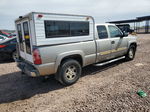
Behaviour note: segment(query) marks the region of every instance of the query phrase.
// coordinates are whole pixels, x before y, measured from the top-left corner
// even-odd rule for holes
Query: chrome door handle
[[[111,44],[115,44],[115,41],[111,41]]]

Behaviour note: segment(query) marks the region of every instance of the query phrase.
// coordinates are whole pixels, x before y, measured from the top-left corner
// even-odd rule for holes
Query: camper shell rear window
[[[79,36],[85,36],[89,35],[89,22],[87,21],[79,22],[81,21],[72,21],[74,22],[70,21],[44,21],[45,28],[45,32],[46,38],[62,37],[66,37]]]
[[[20,50],[23,51],[24,51],[23,39],[22,34],[21,24],[17,24],[17,27],[18,37],[20,45]]]

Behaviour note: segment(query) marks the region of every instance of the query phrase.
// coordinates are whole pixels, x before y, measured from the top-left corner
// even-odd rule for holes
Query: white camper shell
[[[39,46],[52,45],[68,43],[75,42],[79,42],[93,40],[94,30],[94,20],[91,16],[75,15],[62,14],[46,13],[32,12],[22,17],[21,15],[15,22],[16,24],[16,28],[18,32],[18,42],[20,43],[19,47],[20,49],[20,56],[25,59],[32,63],[33,63],[32,51],[34,46]],[[52,21],[52,22],[56,21],[58,23],[57,21],[59,21],[61,25],[62,24],[66,22],[70,22],[72,24],[76,24],[76,22],[84,22],[89,24],[89,34],[84,36],[72,35],[67,34],[65,35],[57,36],[61,38],[53,38],[56,36],[50,37],[49,38],[45,31],[46,30],[45,26],[47,21]],[[56,28],[51,28],[54,29],[58,29]],[[46,25],[49,27],[51,26]],[[68,37],[69,35],[69,38],[65,38]],[[54,22],[53,24],[55,24]],[[68,27],[70,27],[69,25]]]

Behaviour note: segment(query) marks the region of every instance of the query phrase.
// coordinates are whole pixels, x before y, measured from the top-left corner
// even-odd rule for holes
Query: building
[[[115,21],[110,21],[106,23],[120,24],[129,24],[131,28],[132,29],[137,33],[150,33],[150,16],[144,16],[142,17],[136,17],[136,19],[123,20]]]

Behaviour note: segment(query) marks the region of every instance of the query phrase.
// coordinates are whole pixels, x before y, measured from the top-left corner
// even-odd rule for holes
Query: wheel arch
[[[56,73],[59,66],[60,66],[62,62],[68,59],[73,59],[79,62],[82,68],[83,65],[84,67],[84,53],[81,51],[73,51],[69,52],[63,53],[57,56],[55,66],[55,71]]]
[[[132,47],[132,45],[135,46],[135,51],[137,48],[137,43],[136,42],[132,42],[131,44],[130,42],[129,49],[131,45]]]

